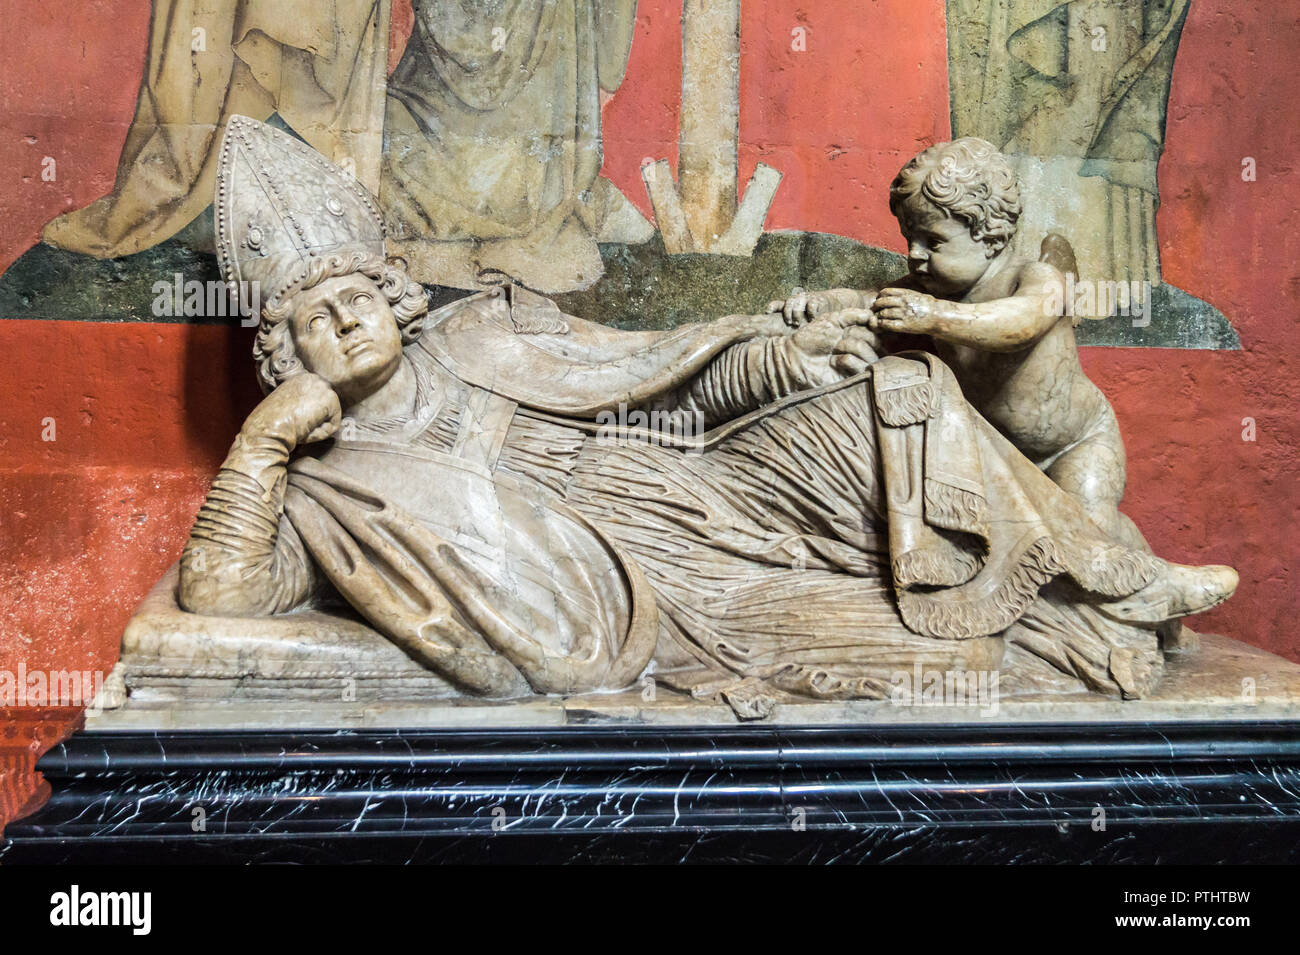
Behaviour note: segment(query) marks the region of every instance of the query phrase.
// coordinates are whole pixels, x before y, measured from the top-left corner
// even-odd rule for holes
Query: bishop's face
[[[356,273],[329,279],[312,288],[295,293],[292,299],[291,332],[297,355],[306,370],[319,376],[334,387],[345,408],[373,394],[390,379],[400,366],[402,355],[401,335],[393,312],[386,298],[366,275]]]

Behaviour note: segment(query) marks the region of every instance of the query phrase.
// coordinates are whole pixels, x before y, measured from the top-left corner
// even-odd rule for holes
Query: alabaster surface
[[[112,731],[362,727],[535,727],[644,724],[672,726],[733,725],[744,717],[724,701],[672,687],[652,665],[631,687],[620,691],[493,700],[467,695],[411,658],[353,613],[311,611],[257,619],[207,617],[182,611],[176,602],[177,568],[172,568],[145,599],[124,636],[122,661],[107,684],[107,693],[87,718],[87,729]],[[1250,721],[1293,718],[1300,710],[1300,665],[1222,636],[1199,634],[1195,647],[1165,655],[1161,682],[1142,700],[1105,696],[1079,688],[1072,692],[1004,686],[1000,674],[900,668],[891,675],[890,696],[879,700],[817,701],[785,694],[767,712],[767,722],[807,725],[922,723],[1073,723],[1199,721]]]
[[[634,693],[725,707],[735,719],[771,718],[782,705],[921,701],[927,679],[970,684],[983,698],[1141,700],[1159,692],[1169,652],[1195,653],[1196,639],[1179,621],[1228,599],[1237,582],[1230,567],[1184,567],[1159,558],[1120,509],[1125,483],[1124,446],[1108,401],[1083,373],[1061,290],[1077,263],[1071,241],[1053,233],[1029,259],[1015,251],[1021,201],[1014,166],[986,141],[967,138],[928,149],[902,168],[888,198],[909,246],[908,271],[883,289],[796,290],[761,314],[725,316],[660,332],[622,332],[564,311],[513,280],[429,312],[426,291],[387,255],[381,204],[354,178],[299,141],[255,120],[233,116],[220,149],[214,210],[222,272],[230,284],[255,287],[261,310],[253,363],[266,396],[241,428],[196,520],[180,564],[156,589],[127,630],[120,676],[137,699],[326,701],[548,700]]]

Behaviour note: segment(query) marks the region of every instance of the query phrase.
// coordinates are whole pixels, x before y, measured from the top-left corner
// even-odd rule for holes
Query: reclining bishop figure
[[[551,301],[509,285],[472,295],[429,314],[425,291],[387,258],[377,203],[358,182],[305,145],[264,124],[234,116],[221,149],[216,211],[221,267],[228,282],[256,282],[263,305],[253,354],[266,396],[245,421],[197,517],[181,561],[178,603],[188,613],[246,618],[349,605],[378,635],[470,695],[500,698],[621,689],[652,667],[666,684],[761,713],[776,699],[888,699],[891,674],[902,668],[999,670],[1002,692],[1084,690],[1130,699],[1147,694],[1161,676],[1161,626],[1226,600],[1237,583],[1231,568],[1178,566],[1106,536],[1081,507],[971,408],[945,364],[922,352],[881,357],[861,311],[806,318],[736,315],[665,331],[628,333],[562,313]]]

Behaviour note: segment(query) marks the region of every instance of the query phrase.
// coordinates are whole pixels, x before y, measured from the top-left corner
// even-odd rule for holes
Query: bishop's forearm
[[[730,420],[794,393],[818,387],[836,379],[828,358],[810,359],[795,349],[788,334],[755,339],[732,346],[718,356],[674,397],[672,411],[702,423],[705,429]]]
[[[253,454],[238,442],[214,481],[197,517],[181,559],[179,601],[184,610],[211,615],[261,615],[288,611],[302,602],[313,589],[313,568],[295,536],[282,534],[282,509],[286,470],[275,458]]]

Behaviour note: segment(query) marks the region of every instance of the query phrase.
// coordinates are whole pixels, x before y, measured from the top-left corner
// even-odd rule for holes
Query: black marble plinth
[[[1300,722],[1151,724],[672,728],[614,726],[535,729],[417,731],[80,733],[46,755],[38,766],[53,786],[54,796],[36,815],[9,825],[1,861],[9,863],[71,861],[583,861],[1300,862]]]

